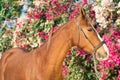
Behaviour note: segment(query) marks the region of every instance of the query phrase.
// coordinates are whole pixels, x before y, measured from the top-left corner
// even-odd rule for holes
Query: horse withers
[[[108,58],[109,54],[108,50],[105,44],[104,45],[100,37],[96,31],[93,27],[89,22],[88,18],[86,17],[85,10],[82,8],[81,7],[80,14],[80,15],[70,21],[62,26],[53,33],[49,41],[47,41],[40,47],[30,52],[27,52],[18,48],[13,48],[5,52],[2,57],[0,61],[0,80],[63,80],[62,73],[62,65],[65,57],[67,53],[71,47],[76,46],[81,49],[91,54],[95,55],[96,59],[100,60],[104,60]]]

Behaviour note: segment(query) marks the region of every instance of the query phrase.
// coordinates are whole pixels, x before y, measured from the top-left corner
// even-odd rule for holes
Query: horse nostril
[[[98,55],[99,59],[103,59],[104,57],[105,56],[100,54],[102,53],[98,52]]]

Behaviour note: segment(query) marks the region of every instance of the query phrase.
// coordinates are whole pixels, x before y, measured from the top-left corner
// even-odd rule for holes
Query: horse
[[[29,52],[23,50],[19,48],[13,48],[6,51],[3,55],[0,61],[0,80],[63,80],[62,71],[62,65],[65,57],[67,53],[71,47],[76,46],[81,49],[87,52],[88,54],[95,55],[95,58],[100,61],[101,60],[105,60],[108,58],[109,54],[109,53],[108,49],[106,45],[100,37],[97,32],[92,25],[91,25],[89,20],[84,9],[82,8],[81,8],[78,16],[69,21],[63,25],[58,28],[52,35],[50,39],[50,42],[49,40],[45,42],[42,46],[33,50]]]

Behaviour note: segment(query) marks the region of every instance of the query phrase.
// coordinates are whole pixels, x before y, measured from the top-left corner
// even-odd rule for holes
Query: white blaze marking
[[[107,54],[108,56],[109,54],[109,50],[106,44],[103,44],[103,46]],[[94,30],[95,31],[97,35],[100,40],[100,41],[104,41],[103,40],[98,33],[95,28],[91,25]]]

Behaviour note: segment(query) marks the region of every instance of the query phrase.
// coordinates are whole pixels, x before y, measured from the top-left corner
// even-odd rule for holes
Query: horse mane
[[[47,43],[48,41],[47,48],[47,53],[49,50],[50,44],[52,35],[52,31],[51,32],[50,30],[48,39]]]
[[[49,49],[51,42],[52,37],[56,34],[55,33],[59,32],[64,29],[62,26],[62,29],[61,28],[61,26],[58,26],[56,30],[53,32],[52,33],[52,29],[48,34],[49,34],[49,37],[47,41],[46,40],[47,46],[47,52],[49,52]],[[66,22],[65,24],[63,26],[65,26]]]

